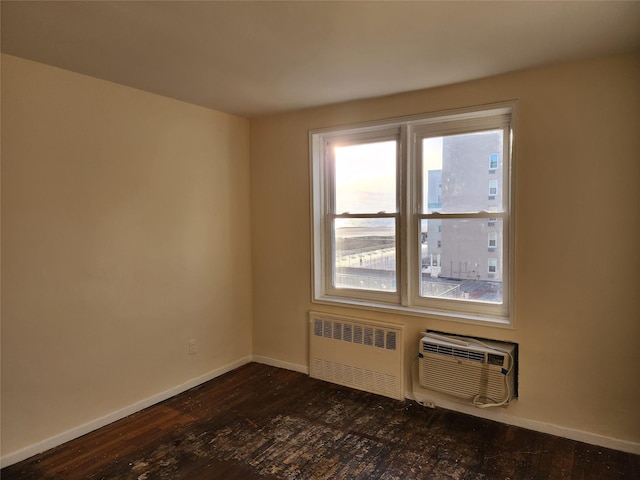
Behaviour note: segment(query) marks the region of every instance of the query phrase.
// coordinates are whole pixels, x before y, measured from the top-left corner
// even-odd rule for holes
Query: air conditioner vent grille
[[[480,363],[485,363],[485,353],[468,349],[455,347],[424,341],[423,344],[423,351],[426,352],[435,354],[463,359]]]

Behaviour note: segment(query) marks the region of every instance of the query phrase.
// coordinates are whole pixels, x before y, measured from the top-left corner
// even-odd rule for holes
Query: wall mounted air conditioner
[[[465,337],[453,337],[425,332],[419,343],[419,383],[422,388],[439,392],[457,397],[480,407],[507,405],[514,396],[515,360],[515,344],[481,340]]]

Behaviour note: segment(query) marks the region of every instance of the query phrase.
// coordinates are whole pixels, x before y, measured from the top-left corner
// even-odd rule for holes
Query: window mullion
[[[411,180],[413,178],[412,167],[410,160],[411,155],[410,140],[410,128],[406,125],[402,125],[400,133],[399,170],[399,188],[398,193],[400,201],[400,217],[398,237],[399,259],[398,272],[400,299],[401,305],[406,306],[410,305],[412,277],[412,266],[415,260],[412,245],[412,206],[413,204]]]

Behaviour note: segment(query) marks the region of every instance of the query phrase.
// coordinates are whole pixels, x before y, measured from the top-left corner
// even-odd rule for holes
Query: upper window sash
[[[414,180],[413,185],[412,205],[414,205],[414,213],[428,213],[422,204],[423,175],[422,166],[422,141],[428,139],[447,136],[479,133],[484,131],[503,130],[503,153],[499,162],[503,161],[502,176],[502,182],[498,182],[498,194],[500,184],[506,186],[506,194],[502,195],[502,202],[498,207],[497,211],[508,211],[509,194],[508,189],[510,174],[511,132],[511,118],[510,109],[507,113],[499,109],[499,113],[478,118],[467,118],[460,120],[444,120],[440,123],[432,124],[421,124],[409,126],[412,146],[413,146],[410,162]],[[476,213],[485,210],[480,207],[471,211],[458,213]],[[485,191],[489,193],[488,185]]]
[[[326,171],[325,177],[328,181],[325,185],[325,190],[327,190],[326,207],[326,213],[337,214],[379,214],[381,210],[373,209],[370,211],[352,212],[346,211],[340,212],[336,205],[336,201],[338,192],[336,183],[337,179],[336,154],[336,149],[344,147],[359,146],[389,142],[395,142],[396,146],[395,153],[395,176],[396,180],[395,189],[395,205],[393,211],[384,211],[384,213],[393,213],[400,212],[401,208],[400,193],[403,188],[401,176],[400,159],[400,144],[399,129],[386,129],[381,131],[367,132],[345,136],[343,135],[332,138],[326,138],[324,146],[324,160]]]

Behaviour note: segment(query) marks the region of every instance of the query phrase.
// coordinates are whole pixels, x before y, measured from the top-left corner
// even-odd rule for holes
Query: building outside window
[[[512,299],[510,242],[512,221],[511,194],[508,188],[499,189],[498,185],[510,186],[513,103],[482,110],[473,109],[436,116],[427,115],[378,123],[311,131],[312,156],[314,283],[314,301],[405,310],[415,314],[439,314],[448,318],[509,323]],[[487,157],[492,168],[487,171]]]

